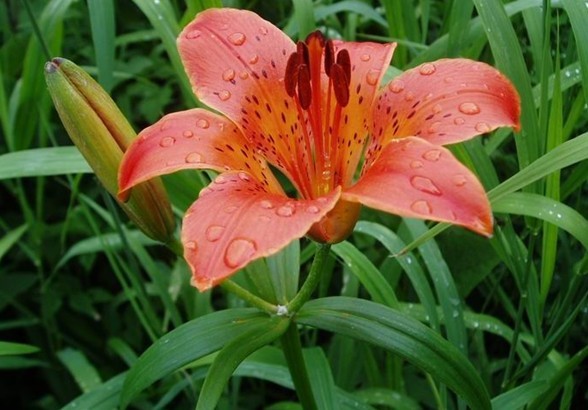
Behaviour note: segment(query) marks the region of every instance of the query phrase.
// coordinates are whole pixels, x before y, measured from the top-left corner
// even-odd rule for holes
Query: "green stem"
[[[165,244],[177,257],[182,258],[183,258],[183,246],[181,242],[176,238],[172,236],[172,239]]]
[[[266,312],[271,315],[274,315],[278,313],[278,306],[274,305],[255,295],[239,285],[234,282],[230,280],[226,280],[219,285],[226,290],[234,294],[245,301],[251,305],[260,309]]]
[[[289,314],[294,314],[307,302],[320,281],[324,262],[330,251],[330,244],[321,244],[316,253],[310,270],[309,275],[298,293],[287,306],[287,310]]]
[[[286,332],[282,335],[281,340],[282,347],[295,388],[303,409],[308,410],[313,410],[317,409],[302,352],[300,337],[297,326],[295,322],[291,322]]]

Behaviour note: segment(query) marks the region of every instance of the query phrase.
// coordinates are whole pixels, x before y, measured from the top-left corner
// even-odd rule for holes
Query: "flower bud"
[[[131,126],[110,97],[92,77],[72,62],[61,58],[55,58],[45,64],[45,76],[48,89],[61,120],[71,139],[82,154],[108,192],[116,199],[118,188],[117,180],[118,168],[124,152],[136,136]],[[126,202],[117,201],[133,222],[149,237],[162,242],[169,242],[176,227],[170,203],[162,183],[159,179],[153,179],[135,187]]]

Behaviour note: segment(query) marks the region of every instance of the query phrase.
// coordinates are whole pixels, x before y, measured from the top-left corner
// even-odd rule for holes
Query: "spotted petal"
[[[396,45],[395,43],[383,44],[364,42],[336,42],[336,50],[344,49],[348,51],[352,62],[350,84],[350,97],[348,105],[341,111],[342,121],[337,146],[340,167],[343,183],[348,184],[352,179],[360,159],[370,125],[368,121],[381,79],[389,65]]]
[[[247,173],[228,172],[221,175],[207,188],[202,192],[200,198],[193,204],[185,215],[182,233],[182,241],[184,245],[184,256],[193,271],[193,284],[201,291],[208,289],[256,259],[274,254],[293,240],[304,236],[313,224],[317,222],[333,208],[340,196],[340,189],[336,189],[326,196],[312,200],[296,200],[280,195],[268,193],[265,188]]]
[[[296,168],[299,162],[293,149],[298,135],[292,127],[298,127],[297,114],[291,98],[287,95],[283,81],[288,57],[296,50],[294,43],[275,26],[250,11],[223,8],[206,10],[198,15],[183,31],[178,39],[179,51],[197,98],[224,114],[238,125],[252,144],[253,149],[262,153],[269,161],[291,177],[301,173]]]
[[[474,136],[494,130],[498,127],[507,126],[519,128],[520,107],[518,94],[508,79],[494,68],[485,64],[465,59],[443,59],[432,63],[427,63],[405,72],[390,82],[387,87],[382,88],[374,108],[372,130],[373,139],[368,156],[371,159],[375,158],[374,151],[378,151],[391,139],[409,136],[417,136],[435,144],[444,145],[466,140]]]
[[[246,171],[272,189],[278,186],[262,159],[250,149],[244,137],[234,124],[222,116],[200,109],[193,109],[164,116],[160,121],[142,131],[126,152],[119,171],[119,184],[121,197],[131,187],[150,178],[184,169],[210,169],[221,171],[229,169]]]
[[[487,236],[492,234],[492,218],[491,209],[483,188],[473,173],[456,159],[449,150],[416,137],[409,137],[390,142],[382,151],[380,156],[356,184],[343,193],[342,199],[359,202],[367,206],[406,217],[435,220],[460,225]]]

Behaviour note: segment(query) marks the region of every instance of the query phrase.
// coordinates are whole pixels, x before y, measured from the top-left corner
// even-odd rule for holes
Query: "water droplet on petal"
[[[389,83],[388,87],[390,91],[394,93],[398,93],[402,92],[405,88],[405,83],[400,80],[393,80],[393,81]]]
[[[205,235],[207,239],[211,242],[214,242],[219,240],[225,230],[225,226],[215,225],[210,225],[206,230]]]
[[[288,205],[284,205],[277,209],[276,214],[283,217],[289,217],[295,214],[295,210],[292,206]]]
[[[421,161],[417,160],[414,160],[410,162],[410,167],[414,169],[422,168],[423,167],[423,163]]]
[[[228,214],[234,213],[238,208],[237,206],[232,205],[224,208],[224,211]]]
[[[457,174],[452,177],[452,181],[456,186],[460,187],[466,184],[467,183],[467,179],[464,175],[460,174]]]
[[[461,117],[455,117],[453,121],[455,125],[463,125],[465,123],[465,119]]]
[[[421,65],[419,69],[419,73],[422,75],[429,75],[433,74],[436,70],[436,68],[434,64],[430,63],[426,63],[422,65]]]
[[[197,121],[196,124],[199,128],[205,129],[209,128],[210,124],[209,121],[203,118]]]
[[[480,109],[478,105],[474,103],[470,102],[464,102],[466,103],[461,103],[458,108],[461,113],[468,115],[474,115],[480,113]]]
[[[433,106],[432,111],[435,114],[437,114],[441,112],[442,110],[442,106],[439,104],[437,104]]]
[[[441,151],[436,149],[432,149],[432,150],[427,151],[421,156],[425,159],[429,161],[434,162],[438,161],[441,155]]]
[[[259,57],[258,55],[254,55],[249,59],[249,63],[251,64],[255,64],[259,61]]]
[[[194,241],[187,241],[189,242],[185,242],[184,247],[193,251],[197,250],[197,243]]]
[[[231,268],[236,268],[242,265],[251,259],[256,252],[257,248],[256,244],[252,240],[244,238],[236,238],[231,241],[227,248],[225,253],[224,260],[227,266]]]
[[[169,120],[163,120],[160,125],[160,131],[164,131],[168,130],[171,126],[171,124]]]
[[[219,184],[225,184],[227,182],[227,178],[225,176],[221,175],[220,175],[215,178],[214,183]]]
[[[267,35],[269,31],[267,27],[262,27],[264,26],[260,27],[259,32],[263,35]]]
[[[317,206],[311,205],[306,208],[306,211],[310,213],[315,214],[320,212],[320,210]]]
[[[404,96],[405,101],[409,102],[413,100],[414,100],[415,97],[413,92],[409,91]]]
[[[379,79],[380,73],[380,71],[376,69],[370,69],[366,75],[366,81],[368,84],[373,86],[377,85]]]
[[[264,209],[273,209],[274,207],[274,206],[270,201],[266,200],[262,200],[260,203],[260,206]]]
[[[237,45],[241,45],[245,43],[246,37],[243,33],[240,32],[236,32],[228,36],[228,39],[232,44]]]
[[[249,74],[247,72],[243,71],[244,72],[240,72],[239,77],[244,80],[248,78],[249,76]]]
[[[170,136],[168,136],[162,138],[159,144],[162,147],[168,147],[172,146],[175,142],[175,138]]]
[[[412,186],[418,190],[424,192],[428,193],[433,195],[440,196],[442,193],[432,180],[430,178],[419,176],[413,176],[410,181]]]
[[[414,202],[410,206],[413,211],[414,211],[420,214],[426,214],[424,215],[430,214],[432,213],[432,209],[430,205],[427,201],[423,200],[419,200]]]
[[[201,154],[197,152],[190,152],[185,158],[185,162],[188,163],[199,163],[203,161],[203,158]]]
[[[365,62],[369,61],[371,58],[372,57],[368,54],[365,54],[361,55],[360,59]]]
[[[439,127],[441,126],[441,122],[437,121],[435,122],[433,122],[429,127],[427,131],[430,135],[431,134],[438,132]]]
[[[231,93],[227,90],[221,90],[218,94],[218,98],[222,101],[226,101],[231,97]]]
[[[485,122],[478,122],[475,127],[476,131],[477,131],[481,133],[486,133],[491,131],[491,128],[489,124]]]
[[[247,173],[243,172],[239,172],[239,174],[238,175],[241,180],[247,182],[251,180],[250,176]]]
[[[188,32],[187,32],[185,36],[188,39],[196,39],[200,37],[201,35],[201,31],[199,30],[192,30]]]
[[[235,76],[235,72],[234,70],[229,68],[223,72],[222,77],[224,81],[229,81],[233,80]]]

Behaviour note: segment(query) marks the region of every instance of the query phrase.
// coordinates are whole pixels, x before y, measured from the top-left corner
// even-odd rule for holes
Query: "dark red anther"
[[[309,108],[311,104],[312,96],[310,70],[307,64],[301,64],[298,68],[298,95],[299,101],[301,108],[305,110]]]
[[[324,56],[324,65],[326,74],[330,77],[331,75],[330,71],[331,67],[334,63],[334,61],[335,57],[333,44],[331,40],[327,40],[325,45]]]
[[[299,64],[304,64],[308,65],[310,64],[310,60],[308,46],[303,42],[299,41],[297,44],[297,53],[299,57]]]
[[[325,40],[326,42],[325,37],[321,31],[317,30],[315,30],[315,31],[309,34],[305,40],[305,43],[308,44],[315,39],[319,41],[319,45],[324,48]]]
[[[348,105],[350,95],[349,92],[349,83],[343,68],[340,64],[334,64],[331,68],[331,76],[333,87],[334,94],[338,104],[342,107],[344,107]]]
[[[336,63],[342,67],[343,71],[345,74],[348,86],[350,84],[351,72],[351,64],[349,52],[345,49],[341,49],[337,54],[337,56]]]
[[[292,97],[295,95],[297,82],[298,78],[299,56],[297,52],[293,52],[290,56],[287,62],[284,79],[285,88],[289,96]]]

